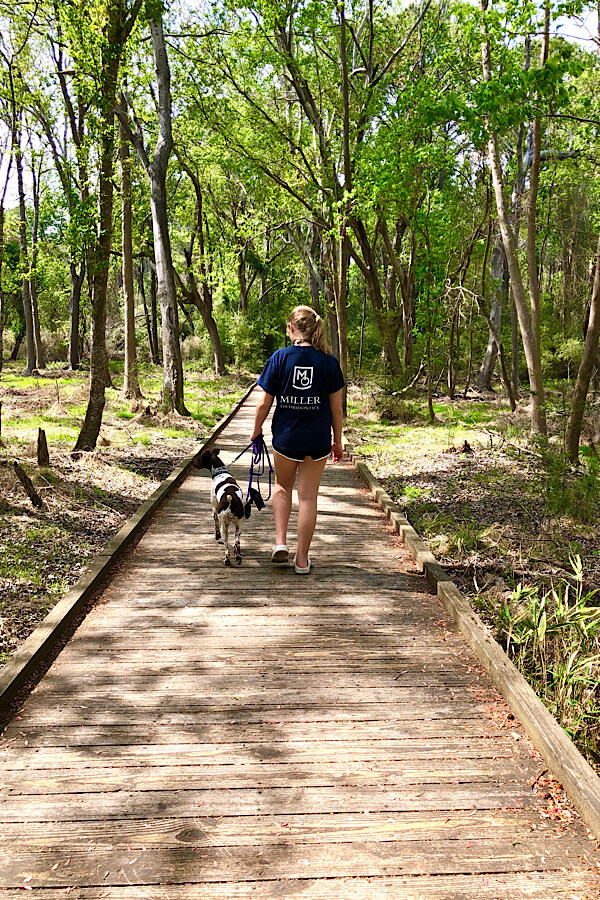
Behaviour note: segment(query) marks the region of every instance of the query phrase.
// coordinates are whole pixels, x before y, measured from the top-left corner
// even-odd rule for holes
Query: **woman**
[[[298,475],[298,541],[294,565],[296,574],[309,574],[312,564],[308,554],[316,523],[318,490],[327,458],[331,455],[336,463],[342,456],[342,391],[344,380],[338,361],[328,352],[324,322],[312,308],[300,305],[291,312],[287,325],[287,333],[293,344],[277,351],[268,361],[257,383],[263,392],[258,398],[252,440],[262,433],[262,427],[276,396],[277,403],[272,422],[272,440],[274,453],[275,483],[272,500],[277,539],[270,558],[275,562],[280,563],[288,561],[287,532],[292,503],[292,489]]]

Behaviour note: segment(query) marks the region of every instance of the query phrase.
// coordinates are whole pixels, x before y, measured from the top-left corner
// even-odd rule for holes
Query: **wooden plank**
[[[176,848],[161,856],[160,865],[162,878],[175,882],[213,882],[307,877],[322,878],[377,875],[382,872],[388,875],[460,874],[551,871],[559,872],[586,851],[582,842],[548,836],[529,838],[526,844],[516,840],[446,841],[438,838],[434,854],[427,842],[355,842],[350,853],[347,846],[336,844],[301,846],[286,843],[257,847]],[[155,850],[107,851],[95,850],[71,851],[34,853],[18,852],[6,862],[4,880],[7,887],[21,887],[27,877],[31,888],[52,886],[63,887],[83,882],[87,885],[144,885],[156,877],[157,863]]]
[[[353,814],[335,813],[299,815],[271,816],[163,818],[149,822],[143,818],[111,822],[108,829],[103,822],[19,823],[5,823],[0,834],[0,847],[18,847],[29,852],[52,850],[58,852],[70,846],[90,846],[99,850],[168,849],[186,846],[205,847],[254,846],[261,844],[299,844],[354,843],[361,841],[411,841],[458,840],[527,839],[531,833],[531,811],[509,810],[480,811],[474,810],[467,813],[454,811],[405,813],[391,816],[386,813]],[[553,829],[553,824],[541,823],[538,833],[542,836]],[[572,832],[585,841],[585,830],[580,827]]]
[[[238,701],[232,696],[228,707],[220,701],[200,703],[184,700],[179,707],[146,697],[133,705],[123,704],[119,707],[78,700],[76,705],[58,703],[51,707],[40,699],[32,697],[27,709],[27,719],[29,724],[102,725],[162,724],[178,728],[184,724],[205,723],[283,723],[289,721],[349,721],[387,718],[391,720],[413,722],[420,720],[475,718],[485,718],[489,713],[488,707],[482,704],[432,702],[430,706],[389,702],[343,702],[332,697],[329,701],[311,703],[302,698],[290,698],[289,705],[268,702],[259,696]]]
[[[248,629],[211,630],[202,626],[185,628],[141,630],[134,634],[121,633],[117,631],[97,628],[85,635],[73,639],[73,649],[98,652],[142,649],[146,647],[150,650],[180,650],[187,653],[191,658],[202,658],[214,650],[247,648],[254,643],[258,655],[261,651],[264,637],[259,630],[253,632]],[[342,625],[338,634],[327,629],[294,627],[291,623],[288,629],[276,629],[269,637],[268,647],[279,644],[279,651],[282,657],[288,652],[288,648],[325,650],[331,648],[341,651],[361,648],[364,655],[371,653],[374,648],[389,653],[403,645],[403,654],[408,651],[407,642],[411,642],[419,652],[419,658],[424,659],[436,650],[447,657],[464,652],[460,639],[456,636],[434,637],[424,633],[421,638],[408,634],[403,634],[401,629],[386,632],[383,625],[380,634],[361,628],[348,627],[344,633]]]
[[[467,743],[476,738],[492,737],[505,744],[510,736],[500,723],[482,720],[477,716],[449,719],[400,720],[396,717],[387,719],[340,719],[334,714],[327,717],[307,719],[308,710],[299,710],[294,718],[293,712],[282,722],[281,710],[279,719],[248,715],[254,721],[242,722],[225,717],[225,721],[211,721],[207,717],[193,723],[180,723],[176,727],[150,722],[117,725],[61,724],[40,725],[30,722],[17,721],[7,728],[2,737],[4,746],[50,747],[59,746],[134,746],[151,742],[157,746],[185,743],[225,742],[255,740],[261,736],[267,741],[308,739],[318,742],[324,740],[369,739],[376,741],[386,738],[398,741],[443,741],[450,737]]]
[[[270,603],[272,598],[290,595],[290,584],[288,580],[271,580],[267,590],[262,581],[248,579],[236,586],[235,594],[230,589],[231,583],[227,570],[218,568],[205,583],[177,582],[159,586],[147,579],[135,585],[122,574],[114,577],[103,596],[106,600],[117,595],[126,595],[128,603],[135,603],[137,599],[153,598],[158,600],[163,596],[165,600],[181,598],[190,602],[215,599],[228,599],[231,604],[247,598]],[[442,614],[447,615],[441,602],[424,581],[421,574],[407,574],[404,568],[395,573],[385,574],[380,572],[366,573],[363,580],[338,578],[336,582],[336,593],[332,594],[330,580],[317,579],[311,580],[309,596],[319,602],[350,603],[365,595],[365,602],[396,602],[410,608],[411,595],[439,610]],[[296,581],[292,581],[293,593],[300,601],[308,595]]]
[[[452,671],[459,667],[479,673],[480,669],[475,659],[466,648],[461,648],[453,656],[450,667],[445,646],[430,647],[425,654],[418,645],[385,647],[369,647],[367,656],[365,649],[354,646],[345,646],[336,650],[335,646],[318,647],[311,644],[293,645],[282,648],[277,645],[264,645],[257,650],[247,644],[243,647],[198,648],[196,653],[182,656],[182,648],[111,648],[105,645],[94,647],[95,666],[111,666],[115,663],[130,666],[133,670],[147,662],[179,663],[188,666],[210,666],[223,662],[236,665],[244,665],[250,662],[264,666],[281,666],[301,662],[312,667],[315,662],[326,663],[341,670],[358,664],[364,669],[372,660],[374,664],[388,663],[399,666],[403,671],[417,671],[423,673],[431,671]],[[89,648],[82,643],[77,649],[70,644],[63,653],[58,671],[71,664],[83,666],[87,658],[89,667]],[[487,685],[491,688],[490,681],[486,678]]]
[[[213,816],[271,814],[281,815],[310,813],[317,809],[322,812],[345,812],[386,811],[392,813],[451,810],[536,809],[540,800],[529,789],[484,783],[465,785],[420,785],[416,787],[354,786],[343,789],[329,786],[313,787],[214,789],[187,791],[118,791],[106,793],[73,794],[63,799],[43,795],[0,798],[0,822],[85,821],[102,819],[180,817],[200,814]]]
[[[155,880],[143,886],[143,893],[138,885],[128,885],[93,887],[75,886],[68,896],[77,900],[180,900],[246,900],[250,897],[273,898],[301,897],[305,900],[416,900],[529,900],[591,900],[598,897],[598,882],[588,870],[572,869],[558,877],[555,872],[539,872],[474,875],[399,876],[394,878],[380,876],[316,879],[305,877],[298,879],[264,879],[258,884],[254,881],[229,881],[221,883],[195,883],[165,884]],[[29,895],[37,900],[54,900],[65,895],[64,889],[37,889]],[[0,890],[0,900],[15,900],[14,892]]]
[[[195,764],[147,767],[139,765],[126,766],[115,763],[110,767],[89,767],[82,771],[55,767],[44,770],[20,772],[12,771],[0,779],[0,789],[3,797],[43,794],[78,794],[130,790],[134,791],[191,790],[218,788],[242,788],[260,785],[268,787],[313,786],[370,786],[383,784],[387,787],[427,784],[483,784],[501,780],[504,785],[534,779],[543,769],[536,760],[497,759],[491,772],[489,760],[457,760],[409,763],[394,759],[374,760],[353,760],[340,758],[339,751],[337,757],[308,762],[287,758],[286,754],[257,761],[250,756],[240,758],[233,754],[227,762],[221,755],[220,761]]]
[[[73,768],[78,770],[101,766],[186,766],[232,758],[238,762],[273,761],[284,759],[293,762],[322,762],[342,756],[346,762],[394,759],[401,763],[431,760],[442,760],[451,763],[460,760],[532,759],[519,744],[508,736],[500,740],[492,738],[438,738],[434,741],[418,740],[375,739],[370,735],[361,739],[345,732],[336,740],[291,740],[266,731],[263,736],[255,735],[252,741],[212,743],[144,744],[93,744],[91,749],[87,747],[53,747],[9,745],[8,749],[0,749],[0,761],[4,772]]]
[[[146,656],[144,662],[133,667],[129,659],[123,659],[121,654],[114,654],[108,660],[105,656],[92,670],[83,660],[68,659],[68,665],[55,665],[53,673],[57,686],[80,683],[84,675],[87,689],[102,685],[117,685],[124,682],[131,688],[138,685],[167,684],[176,688],[181,682],[189,686],[218,684],[222,686],[224,677],[236,678],[249,685],[256,681],[272,687],[281,688],[287,684],[292,684],[299,678],[321,681],[334,675],[337,687],[362,686],[363,690],[392,683],[406,687],[475,687],[480,673],[466,670],[448,670],[441,665],[435,668],[414,667],[408,671],[398,662],[359,659],[355,661],[323,658],[306,663],[293,661],[277,664],[250,655],[244,661],[204,659],[194,666],[178,656],[173,663],[164,664],[162,654],[157,654],[154,665]]]
[[[421,609],[417,612],[408,612],[400,608],[392,609],[338,608],[333,610],[318,606],[292,607],[222,608],[179,607],[166,610],[146,609],[134,609],[102,611],[101,619],[103,627],[129,627],[138,629],[168,627],[172,626],[187,628],[200,624],[211,628],[232,627],[247,631],[259,628],[283,628],[288,629],[292,626],[305,629],[317,627],[321,630],[334,631],[340,626],[356,628],[382,627],[383,620],[410,633],[409,629],[431,623],[431,610]],[[443,627],[447,633],[457,635],[456,629],[447,622],[443,624],[438,620],[434,633],[439,634],[439,626]],[[94,618],[90,617],[90,624],[94,625]]]
[[[348,678],[345,684],[330,684],[338,679],[304,677],[300,675],[286,679],[240,678],[231,681],[225,693],[222,688],[223,678],[178,680],[150,678],[132,680],[126,679],[122,685],[97,683],[90,686],[75,683],[63,684],[60,680],[54,689],[44,686],[37,689],[31,706],[34,710],[39,703],[48,704],[51,697],[62,706],[67,701],[78,705],[92,703],[135,704],[138,709],[153,707],[162,700],[172,710],[192,709],[210,704],[211,708],[222,698],[223,705],[236,705],[233,700],[252,706],[265,702],[269,705],[291,706],[296,702],[301,705],[308,701],[313,705],[356,702],[356,696],[364,692],[365,702],[372,704],[384,702],[417,708],[414,686],[391,678],[364,687]],[[437,684],[424,692],[429,695],[420,700],[420,706],[453,702],[465,705],[464,691],[447,684]],[[475,703],[476,708],[481,711],[487,710],[487,704]]]

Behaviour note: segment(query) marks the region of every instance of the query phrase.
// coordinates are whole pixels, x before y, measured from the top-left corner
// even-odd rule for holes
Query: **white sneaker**
[[[296,574],[309,574],[311,570],[311,561],[309,556],[307,561],[308,563],[306,567],[299,567],[296,563],[296,557],[294,557],[294,570]]]
[[[271,561],[277,563],[287,563],[289,556],[289,550],[287,545],[274,545],[271,554]]]

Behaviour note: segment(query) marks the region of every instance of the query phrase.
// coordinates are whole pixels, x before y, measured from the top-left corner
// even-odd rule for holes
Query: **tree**
[[[538,326],[534,322],[528,303],[525,285],[519,262],[516,239],[510,220],[505,192],[503,171],[501,162],[499,136],[488,116],[488,154],[500,230],[507,261],[529,375],[531,410],[531,424],[534,432],[545,435],[547,431],[545,409],[545,395],[541,364],[541,351]],[[489,0],[480,0],[482,15],[482,39],[481,44],[483,75],[484,82],[489,85],[492,81],[491,45],[487,29]],[[528,225],[531,232],[533,225],[530,218]]]
[[[92,308],[89,398],[85,418],[74,449],[78,451],[94,450],[100,429],[105,401],[106,375],[108,368],[106,349],[106,309],[108,272],[112,239],[113,177],[115,146],[114,121],[120,63],[125,46],[144,0],[133,0],[130,6],[126,0],[101,0],[101,32],[99,36],[101,65],[98,80],[97,108],[99,153],[98,198],[98,233],[96,242],[90,253],[90,272],[92,284]],[[83,6],[79,12],[86,14]]]
[[[124,130],[135,149],[149,181],[153,228],[155,261],[162,321],[163,375],[162,406],[165,411],[175,410],[183,415],[189,415],[184,403],[183,369],[179,339],[179,324],[175,281],[168,221],[166,182],[168,165],[173,145],[171,118],[170,72],[166,50],[162,18],[157,16],[149,21],[157,81],[159,133],[153,157],[149,158],[140,126],[133,110],[132,115],[137,126],[134,130],[125,111],[128,98],[122,93],[122,104],[116,111]]]
[[[9,183],[12,161],[12,157],[9,158],[4,177],[4,183],[0,199],[0,373],[3,367],[4,345],[4,332],[6,319],[5,294],[3,280],[3,268],[5,248],[4,241],[5,205],[6,195]]]
[[[195,195],[195,217],[188,247],[184,249],[186,267],[184,281],[176,274],[181,291],[188,302],[194,304],[199,311],[210,338],[213,354],[215,375],[225,374],[225,364],[221,340],[213,312],[213,297],[208,275],[206,260],[205,225],[203,206],[203,196],[202,187],[198,175],[182,157],[178,155],[179,163],[192,182]],[[199,264],[199,279],[194,272],[194,245],[198,242]]]
[[[136,401],[142,397],[138,375],[136,345],[134,280],[133,265],[132,216],[131,181],[131,159],[128,140],[122,125],[120,131],[119,153],[121,165],[121,211],[122,233],[122,264],[125,348],[124,379],[123,396]]]

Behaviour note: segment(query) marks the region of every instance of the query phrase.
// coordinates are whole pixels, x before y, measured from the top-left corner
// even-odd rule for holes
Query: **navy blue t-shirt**
[[[258,385],[267,393],[276,397],[277,403],[272,422],[273,445],[280,453],[303,451],[307,453],[320,450],[326,455],[330,452],[332,419],[329,396],[344,387],[344,380],[339,363],[335,357],[310,346],[298,346],[294,345],[278,350],[271,356],[258,380]]]

